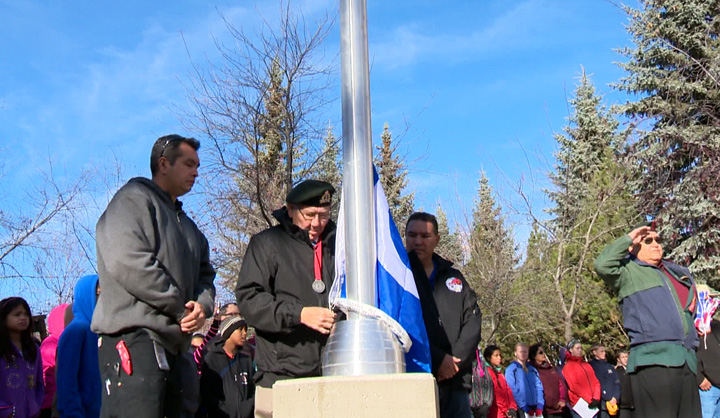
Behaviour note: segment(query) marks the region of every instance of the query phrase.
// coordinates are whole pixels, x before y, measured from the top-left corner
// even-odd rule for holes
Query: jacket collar
[[[163,201],[172,207],[174,207],[177,212],[181,212],[183,204],[179,199],[176,199],[174,203],[169,193],[161,188],[154,182],[150,179],[143,177],[136,177],[129,180],[128,183],[136,183],[142,185],[147,188],[156,195]]]
[[[631,260],[637,264],[643,266],[651,267],[657,269],[659,269],[665,262],[664,258],[659,266],[654,264],[648,263],[639,259],[635,256],[631,256]]]
[[[529,361],[528,363],[537,369],[547,369],[552,368],[552,365],[548,362],[546,361],[540,364],[539,364],[534,361]]]
[[[432,259],[435,264],[436,268],[436,276],[445,271],[451,268],[453,264],[452,262],[443,258],[437,254],[433,253]],[[419,266],[423,265],[414,250],[407,253],[411,263],[417,263],[418,267]]]
[[[585,358],[581,357],[573,356],[573,355],[569,353],[569,350],[566,355],[566,361],[569,362],[583,362]]]
[[[432,258],[436,266],[436,275],[437,275],[448,270],[453,266],[453,262],[450,261],[443,258],[436,253],[433,253],[433,257]]]

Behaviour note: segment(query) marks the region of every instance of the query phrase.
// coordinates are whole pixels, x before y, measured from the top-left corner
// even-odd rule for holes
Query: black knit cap
[[[306,180],[293,187],[286,197],[286,202],[290,204],[296,204],[319,207],[332,205],[332,196],[335,192],[335,188],[330,184],[326,182],[318,180]]]
[[[243,328],[247,329],[247,325],[246,321],[236,316],[235,316],[224,319],[221,323],[218,329],[218,334],[223,341],[228,339],[232,334],[235,330]]]

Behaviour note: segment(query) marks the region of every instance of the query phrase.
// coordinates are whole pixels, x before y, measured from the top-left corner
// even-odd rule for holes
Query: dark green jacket
[[[663,260],[663,265],[670,274],[684,286],[690,288],[687,300],[679,300],[670,278],[659,267],[639,260],[628,253],[628,249],[632,244],[632,239],[626,234],[607,246],[595,262],[595,268],[599,276],[618,292],[618,297],[624,320],[624,327],[630,339],[631,348],[627,369],[630,374],[638,367],[656,365],[672,367],[679,367],[686,363],[695,374],[697,362],[695,352],[698,342],[694,324],[694,312],[690,310],[696,297],[695,285],[689,269]]]

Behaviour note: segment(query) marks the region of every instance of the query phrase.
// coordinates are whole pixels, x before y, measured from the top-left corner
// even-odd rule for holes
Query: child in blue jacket
[[[74,318],[63,332],[58,343],[57,366],[57,407],[61,417],[96,418],[100,415],[102,385],[98,363],[98,336],[89,329],[99,290],[98,275],[91,275],[80,278],[75,287],[73,309]]]

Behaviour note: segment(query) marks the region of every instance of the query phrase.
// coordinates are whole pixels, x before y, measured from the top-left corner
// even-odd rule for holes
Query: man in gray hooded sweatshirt
[[[213,307],[215,273],[210,263],[207,239],[182,209],[182,203],[176,199],[190,191],[198,174],[199,160],[197,153],[200,144],[197,140],[176,135],[167,135],[156,140],[151,152],[152,179],[133,178],[116,193],[98,222],[96,232],[98,270],[102,292],[93,315],[92,330],[99,335],[99,359],[103,393],[101,417],[180,417],[182,403],[181,354],[188,349],[192,333],[201,328]]]

